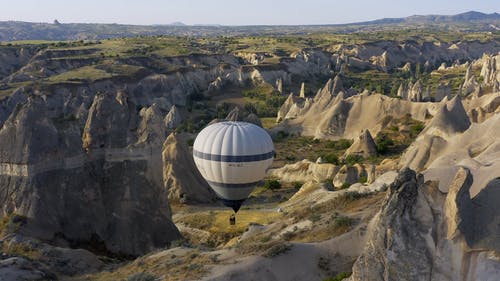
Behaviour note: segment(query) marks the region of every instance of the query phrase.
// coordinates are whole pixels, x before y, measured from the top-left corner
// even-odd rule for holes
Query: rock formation
[[[427,232],[433,225],[432,212],[419,189],[422,184],[421,180],[416,177],[415,172],[407,169],[401,171],[397,178],[389,187],[387,199],[382,208],[373,221],[364,251],[353,266],[353,273],[349,280],[431,280],[432,269],[432,253],[427,241]]]
[[[463,132],[471,125],[469,118],[463,106],[460,96],[455,96],[452,100],[448,102],[444,101],[442,105],[436,113],[435,115],[426,127],[422,132],[422,134],[430,133],[441,136],[446,135]]]
[[[405,83],[401,83],[399,87],[397,92],[397,96],[401,98],[402,99],[406,100],[408,97],[408,89]]]
[[[281,94],[283,94],[283,80],[281,77],[277,79],[275,84],[277,91]]]
[[[26,235],[49,241],[56,238],[65,240],[72,244],[80,246],[92,240],[103,245],[110,252],[128,255],[139,255],[158,247],[162,247],[181,236],[170,219],[171,214],[165,190],[156,184],[148,166],[148,154],[139,149],[126,149],[128,138],[136,138],[122,128],[130,128],[132,122],[131,113],[132,107],[125,97],[106,95],[98,95],[93,101],[82,137],[78,120],[71,118],[50,119],[50,111],[41,97],[30,96],[27,103],[18,107],[4,124],[0,132],[0,153],[2,161],[0,168],[0,180],[3,190],[0,196],[3,216],[14,213],[27,217],[27,222],[21,231]],[[14,137],[17,141],[11,142]]]
[[[301,87],[299,95],[300,98],[305,98],[305,82],[302,82],[301,85]]]
[[[291,108],[295,103],[295,98],[293,94],[294,93],[291,93],[280,108],[277,114],[277,118],[276,121],[279,122],[282,120],[284,120],[284,118],[290,110]]]
[[[423,100],[423,91],[422,86],[420,80],[417,80],[414,85],[410,84],[408,95],[408,100],[416,102],[419,102]]]
[[[368,174],[366,169],[364,165],[356,164],[352,166],[343,165],[333,179],[332,183],[335,187],[340,188],[344,187],[344,184],[351,185],[358,182],[362,177],[368,180]]]
[[[473,64],[468,64],[464,80],[464,83],[461,88],[462,90],[462,95],[466,96],[472,93],[480,91],[479,86],[479,84],[477,83],[473,74]]]
[[[282,123],[274,128],[277,130],[281,130],[285,129],[291,132],[296,132],[306,136],[313,136],[317,138],[344,138],[353,139],[358,137],[361,130],[368,129],[371,133],[376,134],[381,130],[381,126],[383,119],[387,116],[391,116],[396,118],[400,118],[410,113],[413,119],[424,121],[429,114],[433,115],[437,109],[438,104],[430,103],[416,103],[405,100],[393,98],[378,94],[363,93],[361,94],[351,94],[341,91],[335,95],[329,90],[333,88],[333,80],[330,80],[324,88],[320,89],[314,99],[305,101],[302,105],[301,100],[296,100],[293,96],[288,99],[282,107],[279,114],[281,118],[288,116],[291,118],[284,118]]]
[[[219,76],[217,78],[208,85],[208,87],[207,91],[210,92],[214,92],[222,89],[222,88],[224,84],[224,80]]]
[[[466,167],[470,170],[474,177],[474,181],[471,191],[474,195],[491,180],[500,176],[500,162],[498,158],[499,153],[498,149],[499,141],[499,122],[500,114],[496,114],[480,124],[473,124],[464,132],[455,134],[438,136],[433,134],[428,134],[424,132],[407,150],[403,155],[400,162],[401,167],[406,166],[424,171],[426,179],[439,179],[439,189],[446,192],[451,181],[456,172],[459,167]]]
[[[192,155],[187,143],[189,136],[182,134],[173,133],[168,136],[163,145],[162,157],[163,159],[163,178],[164,186],[168,193],[168,198],[171,203],[204,203],[213,202],[215,197],[214,194],[206,182],[202,177],[195,165]]]
[[[371,223],[365,248],[353,267],[353,273],[349,280],[496,280],[500,268],[500,263],[494,253],[499,251],[498,236],[498,222],[500,218],[497,212],[491,211],[499,197],[498,188],[500,183],[497,179],[490,181],[473,199],[469,193],[473,178],[467,169],[461,168],[451,182],[448,194],[444,197],[435,191],[431,182],[424,183],[422,175],[417,175],[411,170],[404,168],[389,188],[387,196],[382,208]]]
[[[328,179],[332,179],[339,169],[339,167],[332,164],[324,163],[315,163],[305,159],[293,164],[289,164],[277,169],[272,169],[267,173],[271,176],[280,178],[280,180],[288,182],[307,182],[309,181],[320,182],[320,183]]]
[[[484,54],[482,59],[483,63],[480,74],[481,77],[483,77],[483,85],[486,87],[492,87],[492,92],[496,92],[500,90],[500,53],[495,56],[488,55]]]
[[[360,155],[366,158],[377,155],[377,148],[375,143],[368,129],[364,130],[362,130],[360,135],[358,137],[349,148],[345,152],[343,157],[345,158],[349,155]]]
[[[439,84],[437,88],[434,96],[434,100],[438,102],[445,98],[446,97],[450,98],[449,97],[451,94],[451,88],[449,84]]]
[[[164,119],[165,127],[168,129],[172,130],[178,127],[182,121],[182,118],[179,112],[179,111],[175,105],[173,105],[168,113],[165,117]]]
[[[234,107],[228,114],[224,120],[225,121],[241,121],[255,124],[256,125],[262,127],[262,124],[260,118],[254,113],[247,113],[246,115],[241,113],[240,109],[238,107]],[[215,122],[218,122],[222,120],[220,120],[215,120]]]

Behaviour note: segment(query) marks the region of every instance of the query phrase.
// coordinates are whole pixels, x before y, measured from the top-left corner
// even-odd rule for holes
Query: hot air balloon
[[[250,123],[244,122],[227,121],[213,124],[208,126],[201,131],[195,140],[193,147],[193,156],[196,165],[201,174],[217,195],[224,205],[230,207],[236,212],[240,209],[241,205],[259,182],[265,177],[266,171],[271,165],[274,157],[274,146],[271,138],[267,132],[260,127]]]

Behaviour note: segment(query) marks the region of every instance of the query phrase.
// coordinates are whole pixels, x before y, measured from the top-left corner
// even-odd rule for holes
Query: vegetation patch
[[[51,76],[47,81],[55,83],[66,82],[71,82],[75,83],[84,82],[93,82],[100,79],[111,78],[113,75],[101,69],[99,69],[94,66],[85,66],[80,68],[74,69],[57,75]]]
[[[263,255],[264,257],[271,258],[282,254],[290,250],[292,246],[288,243],[279,243],[270,247]]]
[[[280,167],[284,165],[305,159],[315,162],[320,156],[324,163],[331,163],[337,165],[342,163],[339,160],[338,156],[344,154],[346,150],[352,143],[352,141],[343,139],[337,140],[329,140],[315,139],[312,137],[308,137],[293,135],[289,135],[287,132],[283,131],[283,133],[278,132],[275,138],[275,146],[276,156],[272,167]]]
[[[340,272],[342,273],[338,273],[336,276],[329,278],[324,279],[323,281],[341,281],[345,279],[350,277],[353,274],[350,272]]]
[[[182,216],[175,220],[175,223],[183,223],[190,227],[207,231],[210,233],[210,237],[205,246],[212,247],[219,247],[224,245],[234,238],[246,231],[250,224],[257,223],[257,224],[266,225],[275,221],[283,214],[274,211],[258,210],[251,210],[241,209],[236,215],[236,225],[229,225],[229,217],[233,212],[228,210],[220,211],[204,211],[190,212]]]

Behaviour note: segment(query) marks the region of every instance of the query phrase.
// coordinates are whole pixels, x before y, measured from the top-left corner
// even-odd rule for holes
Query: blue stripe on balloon
[[[254,182],[250,183],[222,183],[210,181],[207,180],[207,181],[210,185],[215,186],[221,188],[246,188],[253,187],[259,184],[261,181]]]
[[[240,155],[236,156],[232,155],[222,155],[205,153],[195,150],[194,149],[193,154],[194,156],[201,159],[219,162],[254,162],[259,161],[266,160],[270,159],[274,157],[275,152],[273,151],[267,153],[254,155]]]

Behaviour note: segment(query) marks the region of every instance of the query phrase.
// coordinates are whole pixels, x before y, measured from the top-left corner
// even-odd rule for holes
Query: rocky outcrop
[[[500,269],[500,262],[496,254],[499,250],[498,238],[500,217],[497,212],[492,211],[500,195],[498,191],[500,183],[497,178],[487,182],[480,192],[473,196],[471,189],[475,180],[471,172],[466,168],[459,168],[449,186],[448,193],[445,197],[437,188],[434,182],[428,181],[424,183],[423,177],[406,168],[401,170],[397,178],[390,186],[382,208],[372,221],[368,230],[368,238],[363,252],[353,266],[353,274],[348,280],[496,280]]]
[[[185,203],[189,204],[196,203],[204,203],[213,202],[215,197],[212,191],[197,169],[187,143],[189,135],[173,133],[168,136],[163,145],[162,157],[163,159],[163,182],[168,194],[168,198],[171,203]]]
[[[0,80],[1,80],[18,70],[28,63],[31,58],[38,52],[37,48],[34,44],[33,46],[24,46],[20,48],[14,47],[7,47],[3,46],[0,50]]]
[[[272,177],[277,177],[281,180],[287,182],[307,182],[312,181],[321,183],[328,179],[332,179],[339,169],[339,167],[335,165],[326,163],[315,163],[306,159],[299,162],[292,164],[288,164],[280,168],[276,169],[269,170],[268,175]]]
[[[483,64],[481,68],[480,76],[483,77],[483,85],[486,87],[492,87],[492,92],[496,92],[500,90],[500,54],[494,55],[490,55],[484,54],[482,60]]]
[[[0,175],[2,215],[16,214],[27,217],[27,222],[20,231],[27,235],[48,241],[64,239],[71,245],[83,247],[91,241],[100,245],[109,252],[126,255],[139,255],[158,247],[162,247],[181,236],[170,219],[171,215],[166,193],[162,186],[157,185],[152,166],[153,160],[151,147],[126,147],[138,139],[135,131],[130,132],[130,128],[136,128],[138,124],[136,108],[124,95],[98,94],[89,111],[85,127],[73,116],[52,118],[53,112],[40,96],[30,96],[27,103],[16,107],[0,131]]]
[[[238,107],[234,107],[228,114],[225,119],[227,121],[241,121],[240,110]]]
[[[276,88],[277,91],[281,94],[283,94],[283,80],[281,77],[277,79],[275,84]]]
[[[208,89],[207,90],[209,93],[214,92],[221,90],[224,85],[224,81],[219,75],[217,78],[208,85]]]
[[[497,45],[492,42],[487,42],[483,43],[478,41],[460,42],[457,44],[442,42],[428,42],[418,43],[414,41],[407,41],[394,44],[394,41],[384,40],[372,42],[366,44],[352,45],[347,44],[340,46],[337,50],[338,53],[353,56],[363,61],[369,61],[380,69],[385,66],[389,69],[400,67],[409,62],[413,64],[429,62],[430,65],[438,65],[444,62],[452,62],[458,60],[462,61],[474,58],[479,58],[485,53],[497,52]]]
[[[344,158],[350,155],[358,155],[362,156],[366,158],[377,155],[377,148],[375,142],[372,137],[368,129],[360,131],[361,133],[358,137],[353,143],[346,151],[344,154]]]
[[[251,123],[256,125],[262,127],[262,123],[259,117],[254,113],[246,113],[246,115],[244,111],[243,114],[238,107],[234,107],[228,114],[224,120],[227,121],[241,121]]]
[[[448,144],[447,140],[458,134],[462,133],[468,129],[471,125],[469,118],[466,113],[461,100],[460,96],[456,96],[450,101],[443,100],[438,111],[430,122],[426,126],[419,136],[402,155],[400,163],[402,167],[409,167],[420,171],[430,163],[439,157]]]
[[[137,141],[137,145],[152,145],[157,146],[161,145],[161,140],[165,139],[168,127],[167,128],[164,119],[166,119],[166,111],[160,107],[157,103],[153,103],[150,107],[145,107],[140,110],[139,115],[140,121],[137,130],[138,139]]]
[[[299,97],[302,98],[306,99],[305,98],[305,82],[302,82],[301,84],[301,88],[299,93]]]
[[[338,188],[343,188],[347,184],[348,186],[359,182],[361,178],[365,178],[364,182],[366,182],[369,176],[373,178],[374,169],[369,165],[367,165],[371,167],[364,167],[366,165],[356,164],[352,166],[343,165],[333,179],[333,185]],[[369,171],[371,175],[368,174]],[[368,168],[368,172],[367,169]]]
[[[467,68],[466,73],[464,79],[464,83],[461,88],[462,90],[462,95],[466,96],[472,93],[480,91],[479,84],[477,83],[473,74],[473,65],[472,63],[467,65]]]
[[[279,122],[284,119],[292,107],[296,102],[293,93],[290,93],[288,97],[278,111],[277,116],[277,122]]]
[[[434,99],[434,100],[439,102],[440,101],[444,99],[446,97],[450,98],[451,92],[451,87],[448,82],[448,84],[439,84],[435,92]]]
[[[167,129],[172,130],[178,127],[182,121],[182,118],[179,111],[175,105],[173,105],[167,115],[165,116],[164,121],[165,125]]]
[[[422,134],[431,134],[441,136],[454,134],[464,132],[471,124],[471,123],[462,103],[460,96],[455,96],[451,101],[447,102],[444,99],[442,105],[436,113],[432,120],[428,123],[426,127],[422,132]]]
[[[332,79],[318,93],[315,98],[310,100],[306,99],[303,105],[298,101],[293,102],[294,97],[290,97],[282,108],[282,112],[286,112],[289,106],[289,109],[286,115],[280,114],[280,116],[290,116],[293,111],[293,118],[284,118],[281,123],[274,128],[274,130],[285,130],[307,136],[313,136],[317,138],[342,138],[353,139],[358,137],[360,131],[367,129],[373,134],[377,134],[382,128],[383,121],[387,116],[391,116],[395,118],[401,118],[409,113],[413,119],[424,121],[429,114],[433,115],[437,109],[438,104],[430,103],[416,103],[401,99],[393,98],[378,94],[373,94],[366,92],[359,94],[353,94],[348,91],[345,92],[341,91],[335,95],[329,90],[335,87]]]
[[[406,169],[401,171],[396,179],[389,187],[386,201],[372,223],[367,243],[363,252],[357,260],[353,267],[353,273],[349,280],[431,280],[432,268],[432,253],[428,243],[427,232],[432,226],[433,221],[432,212],[419,190],[422,182],[413,171]]]
[[[423,101],[424,97],[424,91],[422,86],[420,80],[418,80],[414,83],[410,82],[407,84],[405,83],[401,83],[398,89],[397,96],[401,98],[402,99],[415,102],[419,102]]]
[[[500,187],[500,181],[498,178],[490,180],[482,190],[475,196],[471,197],[470,191],[473,181],[473,177],[469,169],[461,167],[458,171],[451,183],[448,192],[445,203],[446,226],[448,239],[455,239],[463,235],[468,246],[472,249],[487,249],[495,251],[500,251],[500,241],[496,238],[500,230],[500,215],[496,212],[492,211],[495,207],[500,195],[498,191]]]

